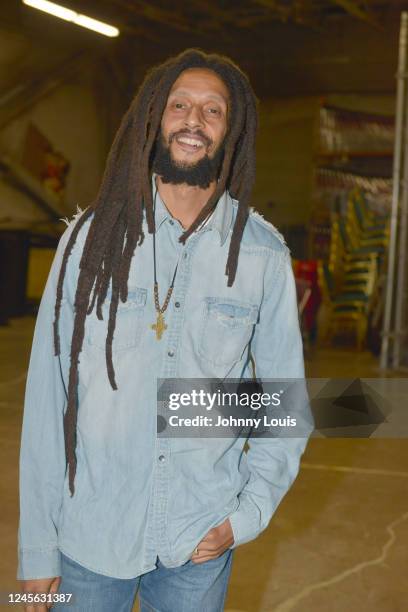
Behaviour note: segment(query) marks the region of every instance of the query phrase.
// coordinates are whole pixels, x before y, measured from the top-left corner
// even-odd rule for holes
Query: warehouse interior
[[[392,392],[401,408],[408,364],[407,321],[408,282],[405,261],[408,241],[403,219],[408,216],[405,182],[408,178],[406,87],[402,30],[408,2],[401,0],[189,0],[64,0],[60,3],[74,14],[86,15],[118,29],[118,36],[106,36],[45,12],[22,0],[0,0],[0,421],[3,513],[0,523],[0,591],[20,591],[16,576],[18,505],[18,459],[26,374],[37,309],[58,241],[69,219],[95,199],[109,149],[121,119],[149,68],[189,47],[228,55],[248,74],[259,102],[256,182],[251,205],[280,230],[290,248],[296,280],[307,375],[312,378],[393,381]],[[405,612],[408,588],[402,577],[407,571],[408,514],[404,500],[408,475],[407,418],[402,413],[396,427],[350,433],[317,429],[304,454],[298,478],[265,532],[257,540],[237,549],[225,608],[227,612],[361,612]]]

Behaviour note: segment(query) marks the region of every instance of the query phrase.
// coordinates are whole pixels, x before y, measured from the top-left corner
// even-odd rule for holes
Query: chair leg
[[[336,320],[330,316],[329,317],[328,323],[327,327],[326,332],[324,337],[325,345],[329,346],[333,346],[333,340],[337,332]]]
[[[361,315],[356,321],[357,325],[357,347],[359,351],[363,349],[365,344],[366,335],[367,329],[367,320],[365,315]]]
[[[324,346],[330,344],[331,320],[331,310],[326,304],[322,303],[319,308],[317,315],[317,324],[318,334],[317,341],[319,345]]]

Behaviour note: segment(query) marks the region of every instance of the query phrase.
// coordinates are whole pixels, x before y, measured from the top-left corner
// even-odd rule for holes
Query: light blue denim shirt
[[[177,241],[184,228],[172,217],[158,195],[156,206],[156,239],[159,297],[161,305],[178,261],[178,268],[173,294],[164,316],[168,327],[159,342],[150,326],[156,319],[153,295],[153,261],[152,238],[144,218],[145,241],[135,250],[130,271],[128,301],[119,305],[113,343],[113,357],[118,390],[113,390],[108,381],[105,359],[105,341],[109,298],[104,304],[104,321],[98,320],[94,311],[87,317],[79,370],[75,495],[70,496],[65,458],[63,426],[73,319],[73,307],[80,257],[91,219],[81,229],[67,265],[60,321],[61,361],[54,356],[53,327],[56,286],[64,248],[77,219],[73,218],[60,241],[37,316],[26,389],[20,456],[20,506],[18,579],[30,579],[60,575],[60,551],[94,572],[117,578],[132,578],[154,569],[157,554],[166,567],[178,567],[190,558],[197,544],[211,528],[230,518],[234,539],[234,548],[255,538],[266,528],[277,507],[297,475],[307,438],[250,438],[248,452],[244,451],[245,438],[158,438],[157,433],[157,378],[250,378],[252,374],[250,351],[255,362],[257,378],[304,378],[304,366],[295,287],[289,251],[278,231],[251,208],[241,243],[237,272],[233,286],[228,288],[225,266],[238,203],[225,191],[209,220],[182,245]],[[229,317],[221,316],[227,304]]]

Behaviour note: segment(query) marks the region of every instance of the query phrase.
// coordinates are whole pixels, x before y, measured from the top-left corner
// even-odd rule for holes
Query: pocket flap
[[[212,298],[206,298],[207,315],[216,317],[222,324],[230,327],[251,325],[257,323],[259,308],[257,305],[226,298]]]
[[[118,306],[118,310],[140,306],[144,306],[146,302],[147,298],[147,289],[139,287],[128,288],[127,302],[123,302],[119,298]],[[104,308],[109,308],[112,292],[111,288],[109,288],[104,303]]]

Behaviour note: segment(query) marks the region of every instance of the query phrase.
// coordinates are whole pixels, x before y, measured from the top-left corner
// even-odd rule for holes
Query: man
[[[216,612],[223,609],[234,548],[255,538],[267,526],[275,510],[296,477],[307,438],[254,438],[245,454],[243,438],[213,439],[164,438],[157,435],[157,378],[251,378],[254,363],[258,377],[304,377],[302,346],[298,323],[295,288],[288,249],[275,229],[248,207],[255,174],[256,99],[246,76],[229,59],[191,49],[150,71],[123,120],[111,150],[97,201],[70,223],[59,244],[37,318],[26,391],[20,464],[19,576],[26,592],[58,593],[60,599],[72,593],[71,611],[130,611],[138,590],[142,612]]]

